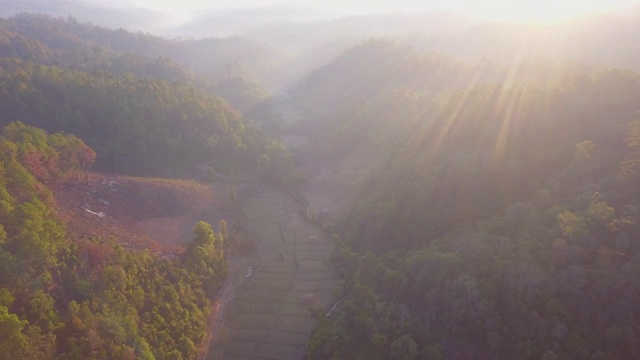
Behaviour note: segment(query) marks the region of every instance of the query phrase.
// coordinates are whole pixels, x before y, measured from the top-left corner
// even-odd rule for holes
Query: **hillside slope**
[[[217,197],[217,190],[211,185],[206,185],[190,181],[138,178],[90,173],[87,178],[75,179],[52,188],[55,199],[57,213],[66,224],[70,239],[78,239],[84,237],[93,238],[97,237],[104,238],[115,237],[125,248],[146,249],[165,254],[175,252],[192,238],[192,230],[199,220],[215,225],[222,219],[229,220],[229,214],[225,210],[225,202]]]
[[[177,189],[161,185],[143,186],[143,180],[133,182],[120,179],[95,178],[83,187],[73,178],[82,178],[88,165],[95,159],[95,153],[76,137],[60,133],[49,135],[42,130],[15,121],[4,128],[0,137],[0,274],[0,359],[164,359],[171,358],[196,359],[198,346],[206,340],[206,323],[213,297],[224,281],[227,272],[221,238],[216,237],[210,225],[202,221],[193,226],[193,236],[179,256],[161,256],[156,251],[132,250],[130,232],[122,229],[129,224],[117,222],[122,219],[135,220],[168,214],[189,213]],[[71,190],[53,195],[50,188],[66,188]],[[67,233],[67,226],[59,215],[66,216],[73,234]],[[91,217],[107,222],[105,226],[96,224]],[[83,230],[96,231],[92,234],[82,234]],[[63,204],[57,209],[56,200]]]

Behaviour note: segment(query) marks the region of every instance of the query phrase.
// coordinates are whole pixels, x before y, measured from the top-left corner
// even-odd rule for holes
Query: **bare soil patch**
[[[72,239],[86,237],[113,237],[127,248],[147,249],[162,253],[171,253],[177,251],[180,246],[192,238],[191,230],[198,221],[207,221],[216,229],[220,219],[230,216],[224,210],[225,204],[216,198],[215,187],[190,181],[139,178],[91,173],[88,179],[74,179],[54,187],[53,191],[58,215],[66,222],[68,234]]]

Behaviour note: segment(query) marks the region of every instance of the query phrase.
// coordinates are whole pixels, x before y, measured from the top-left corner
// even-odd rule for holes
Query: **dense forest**
[[[245,170],[254,165],[264,150],[267,141],[254,131],[245,128],[238,113],[220,98],[184,84],[178,83],[169,84],[163,81],[129,75],[115,76],[108,73],[89,73],[60,69],[13,60],[5,60],[2,66],[0,85],[3,93],[0,106],[2,119],[15,120],[27,119],[28,123],[52,131],[63,131],[72,133],[86,140],[99,154],[97,169],[140,174],[163,171],[169,176],[168,169],[179,169],[180,164],[187,166],[207,162],[218,170],[226,173]]]
[[[637,182],[640,75],[625,70],[579,68],[564,72],[559,64],[556,76],[525,77],[509,84],[486,81],[433,95],[415,81],[393,82],[411,78],[416,66],[397,67],[393,62],[376,72],[396,71],[387,87],[367,76],[350,81],[350,88],[376,90],[382,95],[362,97],[329,114],[320,114],[298,131],[312,130],[324,155],[339,158],[357,151],[378,155],[377,166],[361,185],[354,206],[336,221],[324,224],[340,235],[340,248],[333,261],[345,278],[338,292],[339,304],[330,317],[318,311],[319,324],[309,347],[309,359],[460,359],[465,358],[578,359],[632,359],[638,356],[640,318],[635,310],[640,306],[638,223],[637,209],[640,204]],[[297,96],[344,88],[338,78],[304,82]],[[446,73],[451,67],[432,62],[425,65],[433,73]],[[341,60],[320,71],[342,66]]]
[[[245,126],[246,121],[234,106],[211,91],[219,91],[241,109],[246,110],[258,105],[267,94],[260,84],[240,74],[228,77],[196,75],[161,53],[199,51],[203,53],[200,57],[184,57],[194,59],[208,58],[211,70],[223,68],[234,61],[226,58],[238,52],[251,52],[252,46],[217,45],[222,42],[235,43],[231,40],[212,41],[193,46],[180,42],[173,42],[149,35],[131,33],[124,30],[111,30],[80,23],[72,19],[63,20],[41,15],[22,15],[0,22],[5,38],[1,41],[0,100],[0,125],[19,120],[52,132],[63,131],[83,138],[98,154],[95,170],[142,175],[181,176],[198,176],[188,172],[196,165],[206,165],[211,171],[234,175],[255,172],[257,162],[264,154],[270,162],[266,176],[279,183],[293,173],[290,156],[280,144],[251,127]],[[222,57],[219,62],[211,62],[210,52]]]
[[[79,176],[95,158],[95,153],[75,136],[61,134],[47,135],[44,131],[15,121],[6,126],[0,139],[0,191],[2,208],[0,214],[0,332],[0,359],[135,359],[193,359],[197,352],[196,346],[204,339],[209,303],[225,276],[226,266],[222,253],[222,245],[207,223],[199,223],[194,229],[194,236],[182,257],[164,259],[147,251],[137,252],[126,250],[113,239],[85,239],[79,242],[71,242],[66,238],[64,225],[55,215],[52,195],[48,187],[72,176]]]
[[[215,38],[195,40],[171,40],[143,33],[134,33],[121,28],[114,30],[80,22],[73,17],[59,18],[38,14],[20,14],[6,19],[0,19],[0,57],[13,57],[40,64],[87,72],[98,71],[107,71],[115,75],[130,73],[139,76],[174,82],[178,81],[225,93],[237,106],[246,108],[254,102],[268,96],[268,91],[257,79],[268,73],[283,60],[280,52],[270,47],[249,39],[237,38]]]

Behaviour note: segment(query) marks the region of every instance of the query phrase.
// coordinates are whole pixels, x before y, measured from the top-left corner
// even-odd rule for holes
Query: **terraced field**
[[[232,360],[247,359],[303,359],[308,340],[315,323],[307,311],[310,307],[325,308],[331,300],[337,279],[328,262],[333,246],[331,240],[316,228],[299,220],[296,215],[286,214],[285,196],[275,191],[265,191],[247,202],[244,211],[250,222],[252,230],[259,238],[259,259],[257,267],[247,268],[243,284],[238,288],[225,316],[225,327],[218,348],[223,350],[211,356],[216,359]]]

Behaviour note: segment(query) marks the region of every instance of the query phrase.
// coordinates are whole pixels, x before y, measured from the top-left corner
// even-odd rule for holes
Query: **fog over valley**
[[[640,357],[640,5],[635,1],[387,1],[202,1],[0,0],[0,360],[39,359],[224,359],[409,359],[633,360]]]

